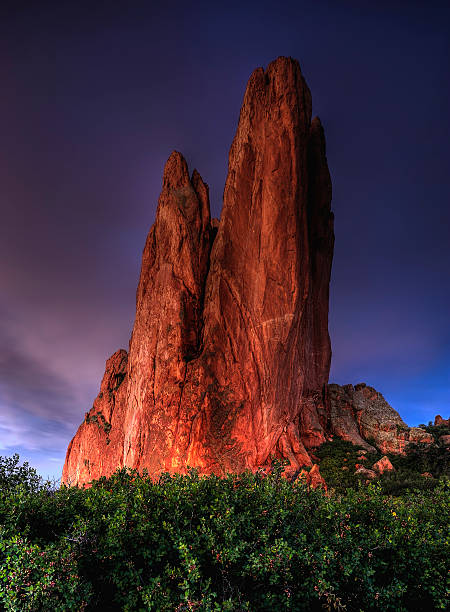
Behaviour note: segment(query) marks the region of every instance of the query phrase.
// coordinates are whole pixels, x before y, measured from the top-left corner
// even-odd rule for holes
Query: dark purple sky
[[[332,179],[336,237],[330,304],[330,327],[333,349],[331,380],[340,383],[365,381],[379,389],[410,425],[429,421],[439,412],[447,417],[450,405],[450,257],[449,10],[447,2],[382,1],[208,2],[16,2],[0,9],[0,454],[20,453],[45,475],[59,475],[67,445],[97,393],[106,358],[119,347],[127,347],[134,315],[134,301],[144,240],[154,218],[164,164],[172,149],[179,149],[210,185],[213,213],[219,215],[229,152],[247,79],[252,71],[282,54],[298,58],[313,95],[313,108],[325,126]]]

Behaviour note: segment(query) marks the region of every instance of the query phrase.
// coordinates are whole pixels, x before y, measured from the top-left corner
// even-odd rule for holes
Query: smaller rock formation
[[[408,427],[397,412],[387,403],[382,394],[364,383],[341,386],[335,384],[328,385],[328,399],[332,432],[339,437],[352,443],[368,451],[376,450],[368,443],[372,441],[383,454],[404,454],[408,443],[433,443],[433,436],[422,429],[417,427]]]
[[[450,426],[450,419],[443,419],[441,415],[436,415],[434,422],[434,426]]]
[[[326,483],[324,479],[321,475],[317,464],[314,464],[309,471],[302,469],[297,477],[305,481],[307,485],[314,489],[318,488],[322,488],[327,492],[327,487]]]
[[[391,462],[387,456],[383,456],[380,460],[373,464],[372,469],[380,475],[388,471],[395,471],[395,469]]]
[[[375,479],[376,477],[377,479],[377,473],[374,471],[361,466],[355,471],[355,475],[356,474],[364,479],[366,484],[370,481]]]
[[[63,472],[62,481],[69,486],[76,483],[88,483],[94,475],[103,474],[108,476],[114,472],[116,468],[115,458],[110,451],[111,448],[121,448],[123,444],[123,434],[119,425],[123,419],[126,399],[128,354],[125,350],[119,349],[107,361],[104,375],[101,384],[99,393],[90,411],[85,414],[85,418],[79,429],[79,435],[73,438],[69,446]],[[84,457],[83,461],[76,460],[80,456]]]

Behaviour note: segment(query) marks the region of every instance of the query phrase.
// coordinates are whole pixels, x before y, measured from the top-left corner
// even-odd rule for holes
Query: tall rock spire
[[[136,319],[131,340],[119,422],[110,421],[109,443],[88,452],[77,438],[89,436],[90,421],[80,428],[69,448],[63,478],[80,483],[107,473],[122,465],[148,469],[151,474],[167,471],[185,471],[190,465],[205,473],[249,470],[270,464],[272,455],[289,459],[292,472],[311,462],[307,449],[323,442],[328,420],[324,400],[331,354],[328,332],[328,292],[334,239],[331,206],[331,184],[326,161],[323,131],[317,118],[311,124],[311,97],[297,61],[280,57],[265,69],[256,69],[248,82],[236,134],[231,147],[222,214],[216,237],[211,225],[207,187],[196,172],[189,178],[186,162],[179,153],[173,153],[166,164],[155,224],[147,237],[137,295]],[[89,460],[89,479],[78,467]],[[121,431],[113,446],[113,428]]]

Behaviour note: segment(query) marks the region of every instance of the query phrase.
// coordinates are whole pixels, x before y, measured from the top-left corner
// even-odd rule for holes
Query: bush
[[[380,484],[348,491],[345,495],[328,496],[282,478],[280,465],[271,475],[249,474],[201,477],[193,470],[186,476],[164,474],[156,481],[125,468],[85,489],[63,487],[51,495],[44,487],[37,491],[7,488],[0,493],[0,600],[6,610],[247,610],[423,610],[446,609],[445,579],[448,555],[448,485],[443,481],[432,491],[415,492],[407,497],[394,498],[383,495]]]
[[[67,610],[84,610],[91,596],[90,585],[81,579],[78,573],[77,562],[75,553],[65,546],[64,542],[48,545],[43,548],[18,535],[7,538],[0,530],[0,591],[5,610],[18,611],[47,610],[51,609],[63,612]]]
[[[440,444],[408,444],[405,455],[391,454],[387,455],[395,468],[395,472],[385,472],[378,478],[383,492],[389,495],[409,495],[412,490],[433,490],[438,484],[438,479],[450,476],[450,467],[449,463],[450,453],[447,447]],[[355,472],[355,467],[358,463],[369,469],[381,458],[382,454],[379,450],[365,454],[366,460],[362,461],[357,460],[361,453],[361,449],[351,443],[338,439],[325,443],[314,452],[320,461],[320,471],[328,485],[338,493],[345,493],[350,488],[357,489],[361,481],[360,477]],[[433,478],[423,477],[424,473],[430,474]],[[441,435],[438,431],[437,438]],[[371,444],[375,446],[372,440]]]
[[[18,454],[15,454],[11,457],[4,457],[0,456],[0,491],[10,491],[20,486],[28,491],[36,491],[42,486],[43,482],[42,478],[37,473],[35,469],[30,467],[28,463],[26,462],[20,465],[20,459]]]
[[[355,473],[355,465],[359,463],[370,469],[374,462],[381,458],[381,453],[377,451],[365,454],[367,460],[359,462],[358,458],[361,454],[361,449],[350,442],[339,439],[336,439],[325,443],[314,452],[320,461],[320,471],[328,486],[339,492],[345,493],[350,488],[358,488],[361,479]]]

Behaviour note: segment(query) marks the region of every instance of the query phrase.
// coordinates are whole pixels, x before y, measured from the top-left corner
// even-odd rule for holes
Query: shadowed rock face
[[[408,427],[397,412],[390,406],[379,392],[364,383],[341,386],[334,384],[328,385],[328,401],[330,412],[330,424],[332,433],[367,450],[375,450],[366,440],[372,441],[381,452],[386,454],[403,454],[410,443],[433,443],[433,436],[422,429],[417,427]]]
[[[190,178],[186,162],[179,153],[173,153],[166,164],[156,217],[145,246],[137,295],[136,317],[128,356],[121,350],[108,360],[100,395],[69,447],[62,480],[80,484],[109,473],[122,465],[148,470],[152,476],[164,471],[186,472],[187,466],[198,467],[201,473],[252,470],[268,465],[272,455],[289,459],[292,472],[312,463],[307,450],[324,442],[329,420],[326,393],[331,353],[328,331],[328,294],[334,240],[330,178],[326,161],[323,131],[318,119],[311,120],[311,97],[297,61],[281,57],[264,69],[257,69],[250,77],[229,157],[229,168],[220,223],[211,223],[207,187],[196,170]],[[122,379],[117,389],[111,382],[119,371]],[[97,424],[107,422],[106,431]]]

